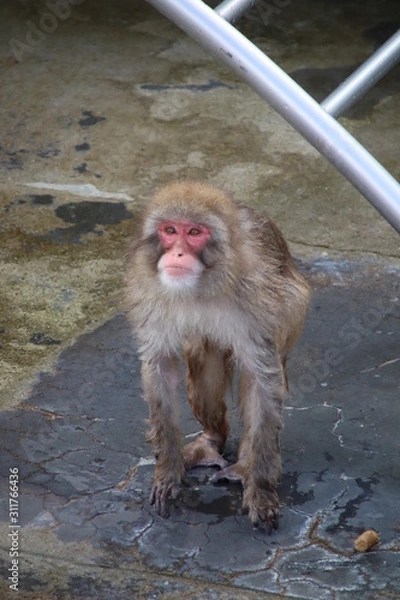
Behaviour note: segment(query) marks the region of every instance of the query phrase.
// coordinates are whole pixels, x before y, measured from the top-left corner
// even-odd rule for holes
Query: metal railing
[[[396,230],[400,233],[400,185],[360,143],[340,125],[333,115],[337,116],[354,102],[380,79],[400,58],[400,30],[320,105],[288,75],[265,54],[228,22],[237,19],[250,7],[256,4],[258,0],[226,0],[214,10],[199,0],[146,0],[208,50],[246,82],[323,155],[359,190]]]

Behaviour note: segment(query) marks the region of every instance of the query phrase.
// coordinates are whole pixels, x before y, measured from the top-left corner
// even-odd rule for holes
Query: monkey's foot
[[[246,468],[244,464],[238,462],[232,465],[228,466],[220,471],[214,474],[210,480],[212,483],[216,483],[222,480],[227,480],[231,482],[240,482],[244,487],[245,483],[245,476]]]
[[[250,484],[245,486],[242,507],[244,513],[248,514],[250,519],[254,526],[264,523],[268,534],[272,533],[273,529],[278,529],[279,521],[279,499],[275,487],[271,485],[269,488],[256,486]]]
[[[183,447],[183,452],[185,468],[190,469],[199,466],[216,466],[222,469],[228,464],[218,451],[218,443],[202,434],[198,439],[197,439]]]

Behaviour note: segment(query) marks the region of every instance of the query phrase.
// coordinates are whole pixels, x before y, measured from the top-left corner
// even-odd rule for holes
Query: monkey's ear
[[[146,207],[143,216],[141,223],[142,225],[142,233],[145,238],[153,236],[157,234],[158,228],[161,222],[167,219],[166,215],[162,214],[160,210],[155,209],[151,210],[150,207]]]
[[[253,211],[247,207],[238,204],[238,209],[239,225],[241,234],[248,237],[251,231],[254,227],[255,219],[255,215]]]

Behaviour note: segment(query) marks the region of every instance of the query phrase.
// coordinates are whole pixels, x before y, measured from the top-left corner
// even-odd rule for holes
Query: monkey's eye
[[[199,229],[195,228],[191,228],[188,233],[192,236],[196,236],[200,234],[201,233]]]
[[[167,226],[165,229],[165,233],[169,234],[167,235],[172,235],[176,233],[176,229],[172,226]]]

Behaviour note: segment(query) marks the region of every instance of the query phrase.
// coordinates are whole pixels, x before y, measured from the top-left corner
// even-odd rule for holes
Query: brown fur
[[[281,473],[279,441],[282,401],[287,390],[286,357],[302,332],[310,293],[309,286],[296,269],[283,236],[271,221],[232,201],[226,193],[205,183],[186,181],[171,184],[161,189],[143,210],[141,227],[131,246],[128,259],[126,295],[126,307],[140,346],[144,394],[149,403],[151,428],[149,438],[155,449],[157,463],[151,499],[160,514],[167,514],[167,497],[175,497],[186,468],[202,464],[219,466],[221,470],[212,479],[240,480],[244,488],[243,506],[254,524],[264,520],[269,529],[278,524],[279,506],[276,485]],[[161,283],[157,270],[157,263],[163,252],[157,236],[157,226],[163,221],[178,217],[205,225],[211,229],[210,240],[199,258],[205,266],[195,289],[172,291]],[[244,429],[237,464],[229,466],[220,454],[228,434],[225,399],[226,390],[231,384],[234,366],[240,370],[239,403]],[[183,448],[179,428],[179,402],[177,389],[180,376],[178,359],[183,347],[187,368],[187,392],[193,412],[203,426],[203,435]]]

